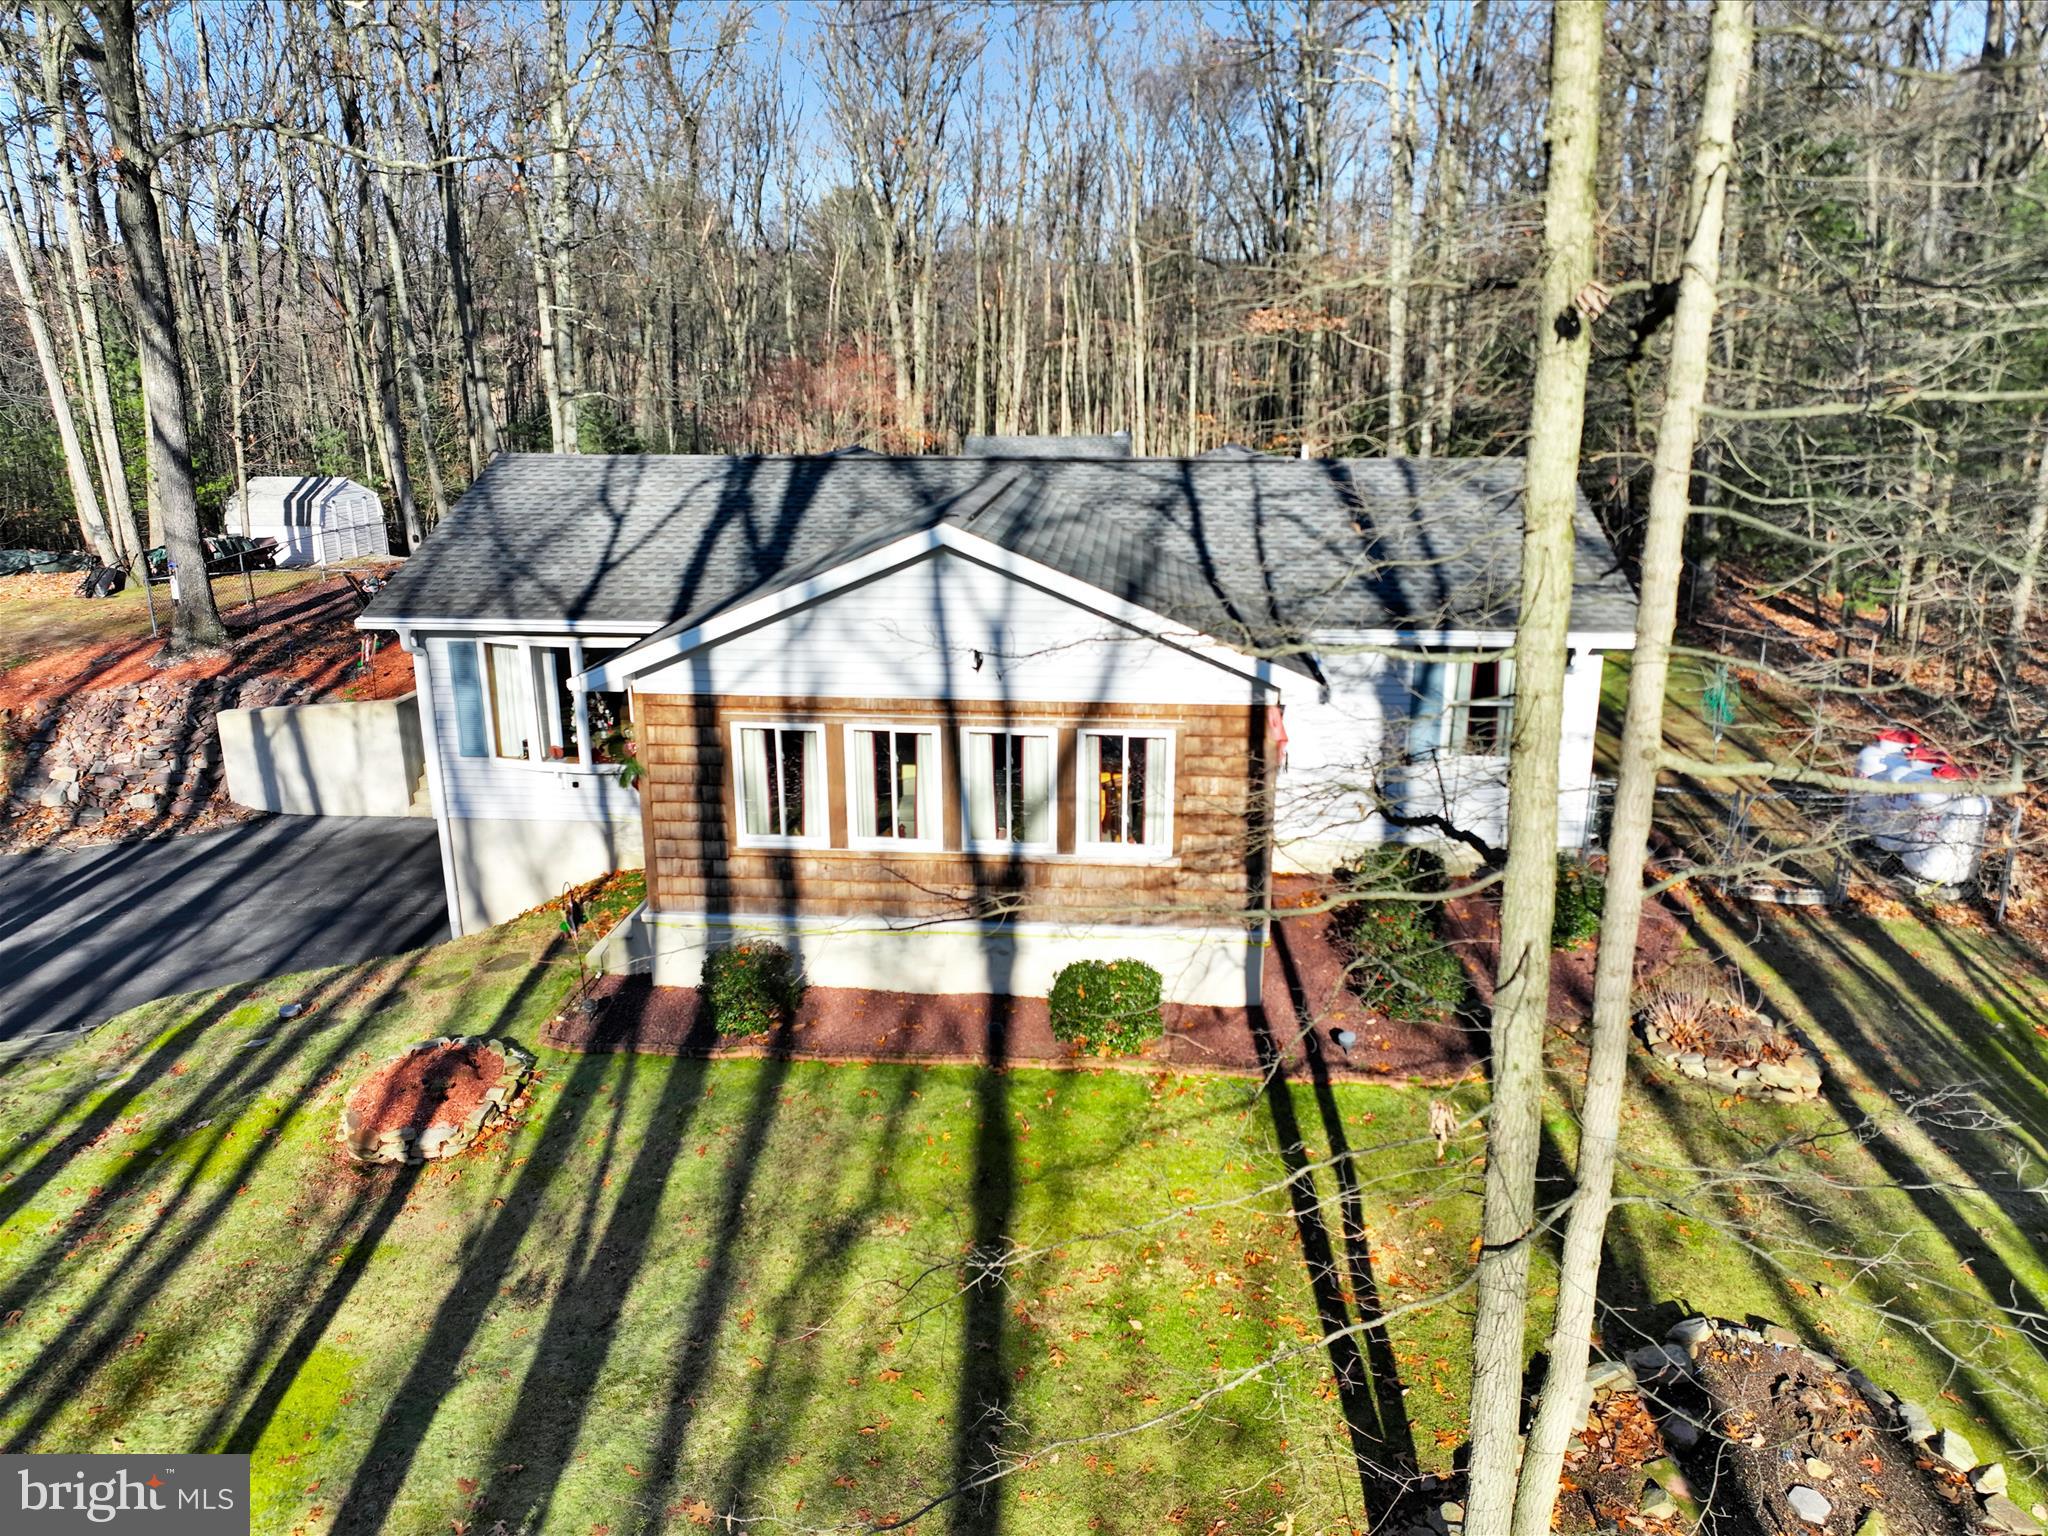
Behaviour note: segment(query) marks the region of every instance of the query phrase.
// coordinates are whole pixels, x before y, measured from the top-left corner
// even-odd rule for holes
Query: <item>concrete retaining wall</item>
[[[454,931],[463,935],[506,920],[561,895],[565,887],[581,884],[616,870],[641,867],[644,841],[637,816],[609,822],[520,820],[452,817],[445,825],[458,911],[451,916]]]
[[[229,794],[237,803],[255,809],[288,814],[383,817],[430,816],[425,796],[417,794],[425,768],[417,698],[409,693],[397,699],[222,710],[217,719]]]
[[[658,986],[695,986],[706,951],[750,939],[770,939],[791,950],[809,984],[929,994],[990,992],[1016,996],[1045,996],[1061,968],[1077,960],[1139,959],[1160,971],[1165,1002],[1240,1008],[1258,1000],[1265,945],[1263,935],[1248,935],[1244,929],[961,922],[892,929],[876,922],[853,919],[654,913],[643,906],[620,923],[592,956],[607,971],[650,975]]]

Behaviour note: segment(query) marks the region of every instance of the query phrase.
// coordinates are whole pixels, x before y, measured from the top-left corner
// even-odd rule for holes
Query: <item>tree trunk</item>
[[[1581,1114],[1574,1198],[1564,1241],[1548,1371],[1525,1452],[1514,1514],[1513,1536],[1548,1536],[1565,1451],[1582,1426],[1582,1397],[1630,1051],[1634,951],[1645,894],[1643,877],[1662,747],[1666,680],[1681,577],[1694,452],[1707,383],[1723,231],[1724,194],[1734,163],[1734,121],[1747,79],[1754,0],[1716,0],[1693,170],[1694,224],[1683,260],[1641,560],[1641,595],[1622,744],[1596,975],[1591,1051]]]
[[[84,391],[100,467],[105,516],[122,560],[131,559],[143,549],[138,531],[113,406],[98,306],[98,296],[85,241],[70,136],[66,128],[67,75],[64,38],[46,5],[38,14],[42,33],[44,97],[52,113],[52,132],[57,141],[55,160],[58,182],[58,217],[65,234],[74,309],[85,359]]]
[[[368,329],[366,366],[369,371],[380,445],[399,510],[408,552],[417,548],[425,533],[413,490],[400,405],[389,290],[383,268],[375,255],[372,228],[375,218],[369,173],[361,156],[369,150],[360,96],[352,75],[339,72],[334,77],[344,141],[358,153],[350,157],[355,203],[354,254],[363,289],[363,306]],[[356,28],[342,0],[330,0],[330,18],[337,55],[353,55]]]
[[[579,356],[575,338],[575,297],[570,249],[574,215],[570,195],[574,140],[570,125],[567,29],[563,0],[545,0],[549,92],[546,119],[550,159],[546,250],[549,270],[548,318],[552,325],[560,414],[557,452],[580,452]]]
[[[1389,57],[1390,133],[1390,210],[1388,231],[1387,354],[1386,373],[1387,453],[1397,458],[1407,453],[1406,395],[1411,265],[1411,207],[1413,198],[1415,133],[1408,8],[1404,3],[1397,8]]]
[[[1545,243],[1527,460],[1507,827],[1508,855],[1501,895],[1499,965],[1491,1031],[1493,1084],[1474,1327],[1468,1536],[1506,1536],[1514,1502],[1530,1246],[1535,1236],[1535,1180],[1540,1140],[1543,1033],[1550,983],[1550,937],[1555,891],[1562,706],[1571,600],[1575,505],[1591,336],[1574,298],[1593,275],[1596,165],[1605,0],[1563,0],[1552,12]]]
[[[0,240],[15,286],[54,418],[81,533],[103,562],[118,563],[118,553],[104,518],[72,410],[63,372],[26,257],[27,238],[18,203],[18,192],[8,157],[0,152],[0,195],[6,205],[0,209]]]
[[[134,0],[91,0],[91,11],[101,24],[99,42],[80,48],[99,83],[115,155],[116,214],[124,242],[135,318],[143,395],[148,414],[147,462],[162,520],[168,557],[182,575],[173,607],[170,651],[180,653],[223,646],[227,638],[206,573],[190,444],[190,417],[175,320],[171,281],[152,178],[156,150],[148,139],[137,60],[137,24]],[[72,28],[85,36],[78,0],[60,0]]]

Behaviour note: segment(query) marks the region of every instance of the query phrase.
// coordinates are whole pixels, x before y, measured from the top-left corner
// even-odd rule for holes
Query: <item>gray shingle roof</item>
[[[366,624],[502,620],[521,627],[567,621],[641,628],[694,620],[945,517],[1001,545],[1227,641],[1258,643],[1340,629],[1511,628],[1518,603],[1521,460],[1047,459],[861,456],[506,456],[495,460],[364,612]],[[1636,600],[1582,496],[1579,508],[1573,627],[1607,632],[1632,628]]]

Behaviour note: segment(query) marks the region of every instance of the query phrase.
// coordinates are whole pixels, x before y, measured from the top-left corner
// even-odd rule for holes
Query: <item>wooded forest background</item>
[[[1239,5],[691,5],[672,0],[237,3],[34,0],[5,10],[4,208],[21,304],[0,308],[0,545],[90,545],[111,556],[162,541],[145,461],[136,314],[111,201],[120,160],[93,50],[134,58],[144,110],[134,133],[158,196],[202,519],[211,528],[245,476],[318,470],[377,486],[399,533],[416,540],[495,451],[951,451],[968,432],[1129,432],[1139,454],[1194,454],[1231,441],[1286,455],[1437,455],[1517,453],[1529,414],[1529,308],[1540,243],[1547,12],[1507,0],[1245,0]],[[1929,621],[1987,666],[2024,630],[2048,514],[2048,181],[2042,174],[2048,10],[2039,0],[1764,5],[1729,214],[1720,316],[1688,549],[1696,603],[1731,547],[1793,584],[1883,605],[1890,634],[1916,643]],[[1585,486],[1625,554],[1641,514],[1661,384],[1660,327],[1675,297],[1708,11],[1671,0],[1618,0],[1608,15],[1601,129],[1599,271],[1615,302],[1595,329]],[[80,445],[68,476],[59,414]],[[54,367],[39,372],[32,314]]]

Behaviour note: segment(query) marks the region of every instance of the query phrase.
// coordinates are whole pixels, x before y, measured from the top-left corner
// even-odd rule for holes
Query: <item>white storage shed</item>
[[[359,558],[389,556],[390,546],[381,500],[374,491],[344,476],[260,476],[249,479],[246,517],[239,497],[230,498],[225,521],[228,531],[278,540],[278,566],[340,563]]]

